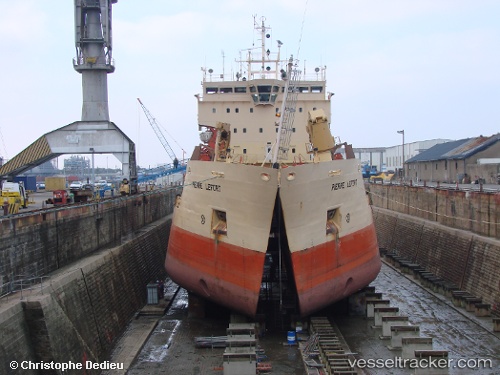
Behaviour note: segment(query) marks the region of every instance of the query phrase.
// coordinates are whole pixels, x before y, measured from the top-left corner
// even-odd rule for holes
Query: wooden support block
[[[433,363],[434,366],[419,367],[415,369],[415,374],[430,375],[440,375],[449,373],[448,351],[444,350],[415,350],[415,358],[419,360],[426,360],[426,363]]]
[[[407,316],[382,316],[382,338],[390,338],[391,336],[391,326],[396,326],[407,325],[409,320]]]
[[[493,317],[493,331],[496,332],[500,332],[500,318],[495,317],[494,319]]]
[[[433,339],[429,337],[402,337],[402,358],[410,359],[411,358],[415,358],[415,351],[422,350],[432,350],[433,346],[432,347]]]
[[[366,314],[367,318],[373,318],[374,316],[374,308],[377,307],[383,307],[383,306],[387,307],[391,304],[389,300],[383,300],[375,299],[377,300],[367,299],[366,302]]]
[[[453,291],[452,294],[452,302],[455,307],[461,307],[462,305],[462,300],[466,297],[472,297],[468,292],[464,291]]]
[[[399,308],[397,307],[375,307],[374,310],[374,326],[377,327],[381,327],[382,325],[382,316],[395,316],[399,315]]]
[[[419,337],[420,333],[420,329],[419,326],[411,325],[400,325],[396,326],[391,326],[390,331],[391,329],[391,344],[388,348],[392,350],[394,349],[398,349],[402,347],[402,337]]]
[[[491,310],[490,312],[491,306],[490,304],[480,303],[476,303],[475,306],[475,315],[479,317],[486,317],[491,316]]]
[[[478,304],[482,303],[482,299],[481,298],[473,297],[466,297],[464,298],[466,306],[465,307],[467,312],[475,312],[475,305]]]

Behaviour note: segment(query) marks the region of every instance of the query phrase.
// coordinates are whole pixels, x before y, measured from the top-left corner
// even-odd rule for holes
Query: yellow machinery
[[[120,185],[119,191],[122,196],[126,195],[130,195],[130,184],[128,180],[129,179],[124,178],[122,181],[122,183]]]
[[[28,196],[24,186],[22,183],[14,182],[4,182],[2,186],[1,195],[2,200],[3,204],[8,204],[9,208],[9,213],[17,213],[20,207],[26,208],[28,204]]]

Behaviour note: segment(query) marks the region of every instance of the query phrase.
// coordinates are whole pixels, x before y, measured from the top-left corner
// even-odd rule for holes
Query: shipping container
[[[14,182],[22,183],[23,184],[26,191],[37,191],[36,181],[36,177],[34,176],[18,176],[14,177]]]
[[[45,180],[45,190],[47,191],[62,190],[66,189],[66,178],[64,177],[46,177]]]

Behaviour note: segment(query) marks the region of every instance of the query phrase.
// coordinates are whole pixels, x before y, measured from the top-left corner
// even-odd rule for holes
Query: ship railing
[[[28,292],[39,290],[42,295],[43,293],[44,284],[47,285],[47,279],[49,279],[49,276],[19,275],[15,275],[13,279],[7,282],[0,284],[0,298],[7,297],[7,299],[10,295],[19,293],[19,299],[23,299],[26,295],[27,291]]]
[[[219,74],[213,73],[204,75],[203,80],[204,83],[215,82],[238,81],[243,83],[247,80],[249,80],[249,78],[245,76],[245,79],[241,78],[237,79],[236,74]],[[318,82],[322,82],[326,81],[326,73],[323,71],[316,73],[312,73],[302,74],[300,81]],[[258,73],[254,72],[250,78],[250,80],[255,79],[281,79],[280,74],[273,71],[274,72],[260,72]]]

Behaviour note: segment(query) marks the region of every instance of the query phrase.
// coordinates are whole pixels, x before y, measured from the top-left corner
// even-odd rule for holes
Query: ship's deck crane
[[[156,120],[142,102],[138,97],[137,99],[141,106],[149,122],[155,133],[159,139],[162,145],[171,159],[173,163],[177,163],[175,161],[176,159],[178,164],[178,159],[175,154],[165,137],[161,130],[159,125]]]

